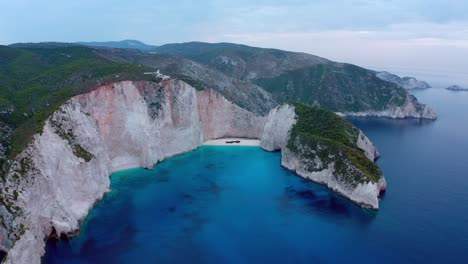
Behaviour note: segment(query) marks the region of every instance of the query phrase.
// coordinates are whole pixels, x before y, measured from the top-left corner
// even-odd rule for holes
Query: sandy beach
[[[260,146],[260,140],[256,139],[235,138],[234,138],[223,138],[219,139],[209,140],[203,143],[203,145],[220,146]],[[238,143],[227,143],[225,142],[230,142],[228,141],[241,141]]]

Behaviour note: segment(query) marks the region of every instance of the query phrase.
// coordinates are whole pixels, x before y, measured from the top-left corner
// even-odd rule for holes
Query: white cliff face
[[[350,116],[373,117],[386,117],[398,119],[403,118],[412,118],[433,119],[437,119],[437,115],[432,108],[427,105],[419,103],[414,96],[408,94],[406,102],[401,106],[391,106],[387,109],[382,111],[374,111],[356,112],[336,113],[342,116]]]
[[[367,138],[362,131],[359,131],[358,138],[357,142],[356,143],[358,147],[364,151],[367,158],[373,161],[379,158],[380,156],[380,154],[377,149],[375,145],[371,142],[369,138]]]
[[[37,136],[32,144],[26,151],[24,155],[29,157],[34,164],[35,169],[26,176],[29,180],[22,183],[22,190],[18,199],[21,208],[25,210],[23,218],[15,219],[28,228],[8,254],[7,263],[38,263],[40,257],[44,252],[44,238],[51,233],[53,228],[59,233],[67,233],[76,230],[81,219],[86,215],[96,200],[101,199],[103,194],[108,191],[109,183],[109,164],[107,156],[103,153],[96,152],[96,157],[88,163],[74,155],[68,142],[57,135],[51,125],[47,123],[41,136]],[[91,136],[88,142],[83,142],[84,146],[89,147],[90,151],[102,149],[102,145],[97,139],[94,143]]]
[[[262,134],[266,119],[262,116],[254,115],[250,112],[230,102],[221,95],[213,90],[205,90],[201,91],[197,91],[198,105],[198,110],[203,127],[204,140],[228,137],[259,138]]]
[[[114,84],[113,86],[103,86],[92,92],[72,99],[79,101],[84,113],[88,113],[95,122],[103,145],[109,158],[111,172],[134,167],[144,167],[148,168],[167,157],[173,156],[196,148],[203,142],[202,125],[198,114],[197,95],[195,90],[189,86],[181,82],[168,81],[164,86],[156,87],[150,83],[126,82]],[[155,117],[149,114],[150,107],[142,94],[152,92],[156,90],[159,92],[149,96],[154,97],[159,97],[160,101]]]
[[[336,192],[348,198],[354,202],[364,207],[375,209],[379,209],[379,200],[378,198],[381,191],[385,190],[386,186],[385,179],[382,177],[380,181],[376,183],[370,181],[362,183],[356,185],[344,182],[339,180],[339,176],[335,167],[335,163],[333,162],[327,165],[317,156],[312,161],[305,156],[316,151],[308,146],[301,146],[298,152],[293,152],[288,148],[282,149],[282,165],[290,170],[295,172],[302,177],[324,185]],[[349,163],[346,167],[354,173],[359,173],[353,165]]]
[[[45,240],[53,231],[57,234],[70,233],[78,230],[80,223],[86,216],[96,201],[100,200],[109,189],[109,175],[114,171],[134,167],[150,167],[165,158],[195,149],[205,141],[213,138],[231,136],[260,138],[266,118],[249,112],[229,102],[215,92],[208,90],[199,92],[183,82],[168,80],[161,85],[145,82],[122,82],[100,87],[90,93],[74,97],[61,107],[46,123],[41,134],[34,137],[33,141],[20,156],[32,164],[16,180],[14,168],[9,174],[6,186],[19,191],[15,205],[23,209],[23,213],[15,217],[10,224],[20,236],[12,245],[4,235],[0,240],[4,249],[12,247],[8,252],[6,263],[40,263],[40,258],[44,253]],[[22,166],[18,160],[17,168]]]
[[[296,115],[293,106],[289,105],[284,105],[279,107],[278,107],[271,110],[268,116],[261,139],[261,147],[266,150],[271,151],[283,149],[286,145],[289,138],[289,134],[291,129],[296,122]]]

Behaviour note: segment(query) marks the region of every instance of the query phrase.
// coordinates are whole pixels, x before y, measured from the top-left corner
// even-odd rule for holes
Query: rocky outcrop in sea
[[[372,117],[385,117],[398,119],[405,118],[413,118],[430,119],[434,120],[437,119],[437,114],[432,108],[425,104],[419,103],[416,98],[412,94],[407,94],[406,102],[401,106],[391,105],[387,109],[379,111],[352,112],[341,113],[339,112],[336,114],[343,116],[349,116]]]
[[[424,89],[431,88],[431,87],[427,82],[419,80],[414,77],[402,77],[402,78],[394,74],[389,73],[389,72],[384,71],[376,74],[377,77],[381,79],[395,84],[402,88],[409,90],[416,89]]]
[[[468,88],[465,88],[458,85],[452,85],[446,88],[447,90],[458,91],[468,91]]]

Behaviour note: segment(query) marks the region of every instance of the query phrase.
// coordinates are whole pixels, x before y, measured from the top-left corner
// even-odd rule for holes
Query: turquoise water
[[[320,185],[303,180],[280,166],[280,154],[267,152],[255,147],[203,147],[193,152],[169,159],[157,165],[154,170],[134,169],[115,173],[111,179],[112,191],[96,207],[86,221],[79,236],[70,239],[50,240],[47,247],[46,263],[285,263],[468,263],[468,140],[468,94],[433,89],[421,92],[416,95],[435,107],[441,117],[435,122],[424,122],[413,120],[351,119],[357,126],[361,127],[378,146],[383,157],[378,161],[388,181],[388,187],[378,212],[362,209]]]

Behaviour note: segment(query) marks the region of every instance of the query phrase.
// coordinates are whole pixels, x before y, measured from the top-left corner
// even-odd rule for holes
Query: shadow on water
[[[73,263],[74,259],[80,263],[118,263],[120,259],[121,254],[137,246],[135,236],[138,231],[132,225],[132,216],[135,210],[133,203],[130,199],[124,199],[111,195],[107,195],[96,207],[92,212],[98,212],[90,216],[81,228],[81,233],[86,233],[90,235],[67,238],[62,236],[60,239],[50,238],[47,242],[47,250],[42,263]],[[102,210],[103,207],[113,208],[113,210]],[[102,233],[107,237],[104,241],[102,238]],[[125,191],[118,196],[126,195]]]
[[[111,246],[102,246],[102,242],[98,239],[88,239],[77,252],[71,240],[67,239],[58,240],[56,239],[49,239],[48,244],[48,250],[43,262],[48,264],[59,263],[73,263],[73,258],[78,258],[82,261],[79,263],[119,263],[120,258],[120,254],[114,254],[117,252],[124,252],[130,250],[136,246],[136,244],[133,237],[135,232],[128,224],[121,234],[121,239],[113,242]],[[53,254],[55,258],[48,258],[48,254]],[[95,253],[99,251],[99,255]]]
[[[158,168],[159,172],[155,175],[155,169],[134,168],[136,169],[131,169],[120,171],[116,173],[111,176],[111,185],[112,189],[133,190],[137,189],[141,189],[149,185],[167,183],[170,181],[170,170],[162,168]],[[114,188],[113,184],[118,183],[118,187]],[[133,175],[129,178],[128,175]],[[111,191],[110,195],[113,195]]]
[[[400,119],[383,118],[363,117],[346,117],[346,121],[347,120],[352,123],[358,127],[362,127],[364,125],[368,126],[371,125],[373,129],[386,129],[393,128],[401,130],[406,128],[411,129],[415,127],[419,127],[433,125],[437,120],[421,119],[412,118]]]
[[[337,194],[331,192],[325,187],[308,181],[308,184],[296,185],[292,185],[285,187],[282,195],[279,200],[280,202],[280,209],[285,211],[283,213],[290,213],[291,210],[311,215],[311,216],[324,218],[326,221],[339,222],[348,225],[353,225],[358,227],[365,228],[375,219],[377,212],[370,209],[364,209],[345,198]]]

